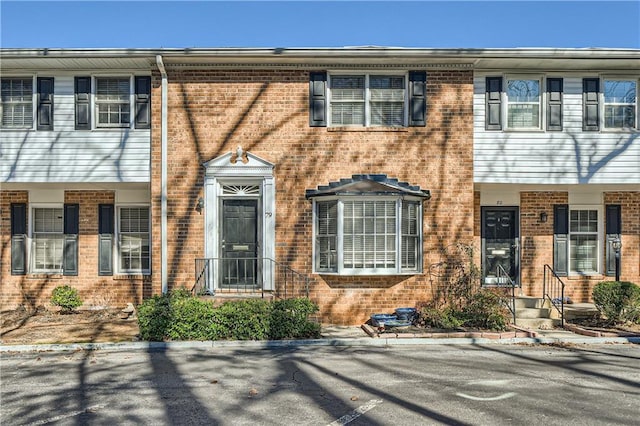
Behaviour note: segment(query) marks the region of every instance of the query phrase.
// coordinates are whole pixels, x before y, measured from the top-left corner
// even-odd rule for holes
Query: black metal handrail
[[[505,270],[501,264],[497,264],[496,271],[496,275],[499,286],[503,287],[507,287],[507,286],[511,288],[511,298],[510,303],[507,303],[507,306],[511,313],[513,317],[513,324],[516,325],[516,317],[515,294],[515,289],[516,285],[509,275]]]
[[[310,278],[306,275],[296,271],[288,266],[269,258],[252,257],[242,258],[225,258],[195,258],[195,282],[192,288],[192,293],[199,295],[207,294],[213,295],[213,291],[223,293],[260,293],[264,298],[265,283],[269,283],[274,290],[275,296],[283,298],[309,296],[309,284]]]
[[[561,321],[561,327],[564,328],[564,310],[565,298],[564,293],[565,285],[561,278],[557,274],[552,267],[547,264],[544,265],[543,286],[543,300],[548,299],[553,307],[559,312]]]

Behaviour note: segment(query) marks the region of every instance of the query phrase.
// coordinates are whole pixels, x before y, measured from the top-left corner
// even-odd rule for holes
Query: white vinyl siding
[[[487,76],[495,76],[495,72],[476,73],[474,77],[474,183],[545,184],[611,184],[640,182],[640,144],[635,130],[617,131],[583,132],[583,94],[582,79],[594,74],[548,74],[541,80],[544,84],[546,77],[563,77],[563,122],[562,131],[547,132],[539,130],[510,132],[485,131],[485,80]],[[545,107],[541,113],[541,130],[545,128]]]
[[[376,126],[401,127],[406,125],[406,75],[372,75],[366,74],[364,75],[331,75],[329,84],[330,114],[330,126]]]
[[[637,86],[636,81],[630,80],[604,80],[604,91],[603,95],[604,99],[604,125],[605,129],[633,129],[636,125],[636,112]]]
[[[573,208],[570,210],[569,223],[569,272],[572,274],[578,274],[587,275],[599,273],[599,253],[601,250],[599,231],[599,212],[597,209],[583,208]]]
[[[96,92],[95,95],[96,127],[129,127],[131,115],[131,83],[130,78],[106,78],[100,77],[95,79]]]
[[[33,77],[26,78],[1,78],[1,104],[2,128],[29,129],[33,128]]]
[[[506,85],[507,119],[507,129],[539,129],[541,122],[541,103],[540,80],[536,79],[528,79],[508,78]]]
[[[123,128],[105,128],[91,132],[75,131],[74,75],[58,74],[46,74],[55,78],[54,95],[54,131],[45,132],[27,131],[23,129],[2,129],[2,155],[0,155],[0,182],[76,182],[145,183],[150,181],[150,151],[151,131],[147,129]]]
[[[118,210],[118,264],[120,273],[148,273],[150,270],[150,243],[149,232],[150,226],[149,207],[120,207]]]
[[[346,275],[416,273],[421,269],[421,231],[420,202],[400,199],[393,197],[346,197],[343,199],[315,202],[315,254],[314,271],[321,273],[336,273]]]
[[[63,208],[32,208],[33,227],[31,257],[32,261],[31,272],[61,272],[62,270],[64,239],[63,230]]]

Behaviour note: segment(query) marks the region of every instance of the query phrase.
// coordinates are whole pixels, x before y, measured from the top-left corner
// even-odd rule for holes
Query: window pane
[[[605,105],[605,127],[610,128],[631,128],[635,127],[635,123],[636,111],[635,106],[615,105]]]
[[[364,125],[364,103],[332,103],[332,123],[335,125]]]
[[[343,240],[344,248],[344,268],[368,269],[375,268],[395,268],[395,225],[389,231],[389,224],[395,224],[395,200],[387,201],[344,201],[344,224],[343,228],[344,236]]]
[[[622,81],[614,80],[612,81],[605,81],[604,88],[605,103],[621,103],[634,104],[636,101],[636,81]]]
[[[126,272],[147,272],[150,268],[149,226],[149,207],[124,207],[120,209],[118,242],[119,244],[120,270]]]
[[[331,99],[336,101],[341,100],[364,100],[364,96],[365,80],[364,76],[335,76],[331,78]]]
[[[337,201],[332,201],[328,202],[317,202],[317,219],[316,240],[317,262],[316,269],[320,271],[333,271],[337,270],[337,253],[336,249],[337,233]]]
[[[540,91],[539,90],[539,80],[508,80],[507,87],[507,95],[509,103],[514,102],[539,102]]]
[[[371,102],[371,125],[392,126],[398,127],[404,125],[404,103],[393,103]]]
[[[592,273],[597,272],[598,245],[597,240],[597,235],[571,235],[570,240],[570,249],[571,253],[570,266],[572,272],[587,273]]]

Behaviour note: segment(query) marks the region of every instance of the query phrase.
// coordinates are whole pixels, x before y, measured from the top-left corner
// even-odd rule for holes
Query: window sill
[[[575,280],[604,280],[605,276],[601,274],[597,273],[587,273],[583,274],[575,273],[569,273],[571,274],[567,277],[566,277],[568,281]]]
[[[143,280],[148,279],[151,277],[150,273],[133,273],[129,274],[115,274],[112,276],[113,280]]]
[[[63,279],[64,276],[63,276],[62,272],[35,272],[31,273],[28,273],[27,278],[27,279],[40,280],[44,279],[48,280],[52,279],[53,280],[58,280]]]
[[[360,126],[356,127],[348,126],[343,126],[339,127],[327,127],[327,132],[408,132],[410,128],[406,127],[368,127]]]
[[[416,272],[418,271],[410,272],[386,272],[374,273],[370,272],[356,273],[351,273],[325,272],[321,272],[315,271],[311,274],[322,276],[323,275],[329,276],[348,277],[382,277],[401,276],[405,276],[422,275],[424,272]]]

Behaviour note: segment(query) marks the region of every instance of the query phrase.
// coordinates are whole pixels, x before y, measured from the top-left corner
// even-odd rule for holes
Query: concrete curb
[[[34,345],[0,345],[0,354],[5,354],[35,352],[59,352],[82,351],[127,351],[131,350],[153,352],[184,349],[239,348],[254,349],[292,348],[310,346],[371,346],[378,347],[414,345],[418,346],[441,345],[480,345],[557,344],[561,345],[572,344],[588,345],[593,344],[640,344],[640,337],[595,337],[578,336],[563,338],[547,338],[543,337],[525,338],[520,337],[499,339],[481,338],[370,338],[348,338],[268,341],[192,341],[170,342],[137,342],[103,343],[50,344]]]

